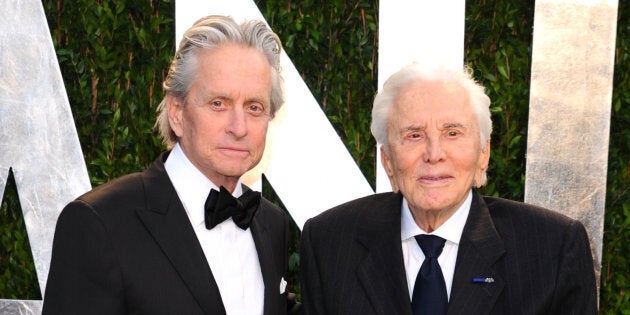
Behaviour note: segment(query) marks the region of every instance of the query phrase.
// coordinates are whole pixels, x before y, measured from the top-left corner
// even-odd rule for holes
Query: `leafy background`
[[[135,1],[113,0],[42,0],[70,102],[91,182],[95,186],[122,175],[144,169],[164,149],[152,127],[155,120],[155,110],[163,95],[161,85],[174,50],[174,0]],[[282,39],[286,51],[364,174],[374,187],[375,143],[369,132],[370,109],[377,83],[378,19],[378,1],[326,1],[256,0],[257,4],[269,23]],[[495,129],[488,185],[484,193],[523,201],[532,34],[534,1],[467,0],[466,18],[465,58],[487,90],[493,102],[492,109]],[[630,314],[630,256],[630,129],[630,113],[627,109],[630,102],[630,9],[627,1],[621,0],[619,4],[610,140],[600,298],[600,314]],[[0,208],[0,298],[41,299],[14,182],[10,176]],[[297,279],[299,230],[294,227],[294,240],[291,246],[292,287],[295,292],[299,290]],[[265,195],[281,204],[267,183]]]

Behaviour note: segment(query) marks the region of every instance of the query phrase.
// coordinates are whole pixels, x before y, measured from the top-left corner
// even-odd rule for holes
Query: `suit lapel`
[[[279,293],[279,281],[278,276],[275,271],[277,266],[281,266],[282,262],[277,262],[276,263],[272,248],[273,244],[264,219],[265,212],[259,210],[252,220],[250,227],[253,239],[256,247],[265,289],[264,290],[264,314],[275,314],[278,310],[279,306],[276,304]],[[261,207],[263,207],[263,203],[261,201]],[[277,278],[278,283],[275,283]]]
[[[474,190],[471,208],[460,242],[453,281],[448,314],[487,314],[492,310],[505,285],[504,279],[500,275],[499,271],[495,268],[495,264],[505,253],[504,245],[494,226],[489,210],[478,193]],[[472,278],[492,278],[493,282],[485,283],[473,282]]]
[[[222,301],[219,290],[198,240],[182,205],[165,171],[163,162],[168,154],[163,154],[148,170],[143,173],[143,181],[147,202],[147,209],[138,209],[137,213],[147,229],[159,245],[191,292],[200,306],[206,314],[226,314]]]
[[[366,251],[365,257],[361,262],[357,270],[357,275],[368,298],[377,314],[411,314],[411,310],[403,260],[400,236],[400,210],[402,199],[401,194],[391,194],[381,202],[376,202],[372,204],[370,209],[365,209],[364,221],[361,225],[357,234],[357,241],[363,245]]]

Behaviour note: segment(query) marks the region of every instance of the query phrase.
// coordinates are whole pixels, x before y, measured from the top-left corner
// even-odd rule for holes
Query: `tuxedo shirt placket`
[[[176,145],[165,165],[170,178],[185,209],[202,248],[208,264],[221,293],[221,297],[227,314],[262,314],[264,303],[264,286],[262,274],[254,241],[251,233],[251,229],[243,230],[236,226],[231,218],[227,219],[210,230],[205,227],[204,208],[205,201],[211,189],[219,190],[219,188],[199,172],[194,167],[182,153],[180,148]],[[242,187],[239,180],[233,193],[236,198],[242,194]],[[174,163],[169,165],[169,161]]]
[[[227,314],[253,314],[253,309],[262,310],[262,296],[258,300],[251,289],[258,287],[264,289],[261,276],[259,282],[251,281],[255,278],[255,272],[260,269],[254,243],[250,245],[248,239],[249,229],[244,231],[237,227],[231,219],[230,218],[210,230],[205,229],[205,221],[196,227],[202,240],[202,246],[221,292]],[[243,257],[249,253],[250,257]]]
[[[444,278],[449,299],[451,291],[460,238],[469,212],[472,199],[472,191],[465,201],[455,213],[441,226],[431,234],[439,236],[447,240],[438,261],[441,267]],[[401,236],[402,248],[410,300],[412,297],[417,274],[425,258],[424,254],[418,245],[414,237],[421,234],[429,234],[422,230],[415,222],[405,199],[403,197],[403,202],[401,208]]]

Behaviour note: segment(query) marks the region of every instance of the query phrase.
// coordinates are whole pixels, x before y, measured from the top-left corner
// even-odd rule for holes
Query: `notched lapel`
[[[143,181],[146,197],[147,208],[137,210],[138,215],[147,229],[159,245],[206,314],[226,314],[222,301],[219,290],[198,240],[182,205],[164,169],[162,159],[158,159],[143,175]]]
[[[389,256],[382,250],[386,247],[381,247],[380,249],[374,248],[370,250],[357,269],[357,276],[369,300],[377,314],[410,314],[410,307],[403,307],[411,305],[408,296],[406,280],[403,276],[405,271],[398,266],[403,263],[401,258],[400,264],[391,262],[393,256]],[[392,248],[389,244],[387,247]]]
[[[365,215],[365,224],[361,225],[357,234],[357,241],[366,249],[366,255],[359,265],[357,271],[357,276],[369,300],[377,314],[411,314],[411,310],[407,283],[405,274],[400,235],[400,205],[403,200],[395,194],[391,201],[373,207],[378,210]]]
[[[264,284],[265,288],[264,295],[264,314],[273,314],[280,308],[277,304],[280,286],[280,277],[275,270],[275,266],[282,266],[283,262],[276,262],[273,251],[273,244],[267,227],[265,223],[264,212],[259,209],[252,220],[250,228],[257,252]],[[263,207],[262,201],[259,207]]]
[[[505,253],[504,243],[495,228],[486,205],[481,199],[480,195],[475,190],[471,209],[462,236],[459,247],[454,276],[448,314],[487,314],[491,312],[505,286],[504,280],[495,265]],[[473,281],[474,278],[491,278],[487,282]]]

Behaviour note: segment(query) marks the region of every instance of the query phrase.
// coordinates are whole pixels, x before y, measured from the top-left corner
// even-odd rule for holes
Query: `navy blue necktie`
[[[412,297],[412,307],[414,315],[443,315],[447,313],[448,301],[446,287],[442,272],[438,262],[438,258],[442,251],[445,243],[445,239],[434,235],[418,235],[414,237],[424,253],[425,257],[417,276]]]

